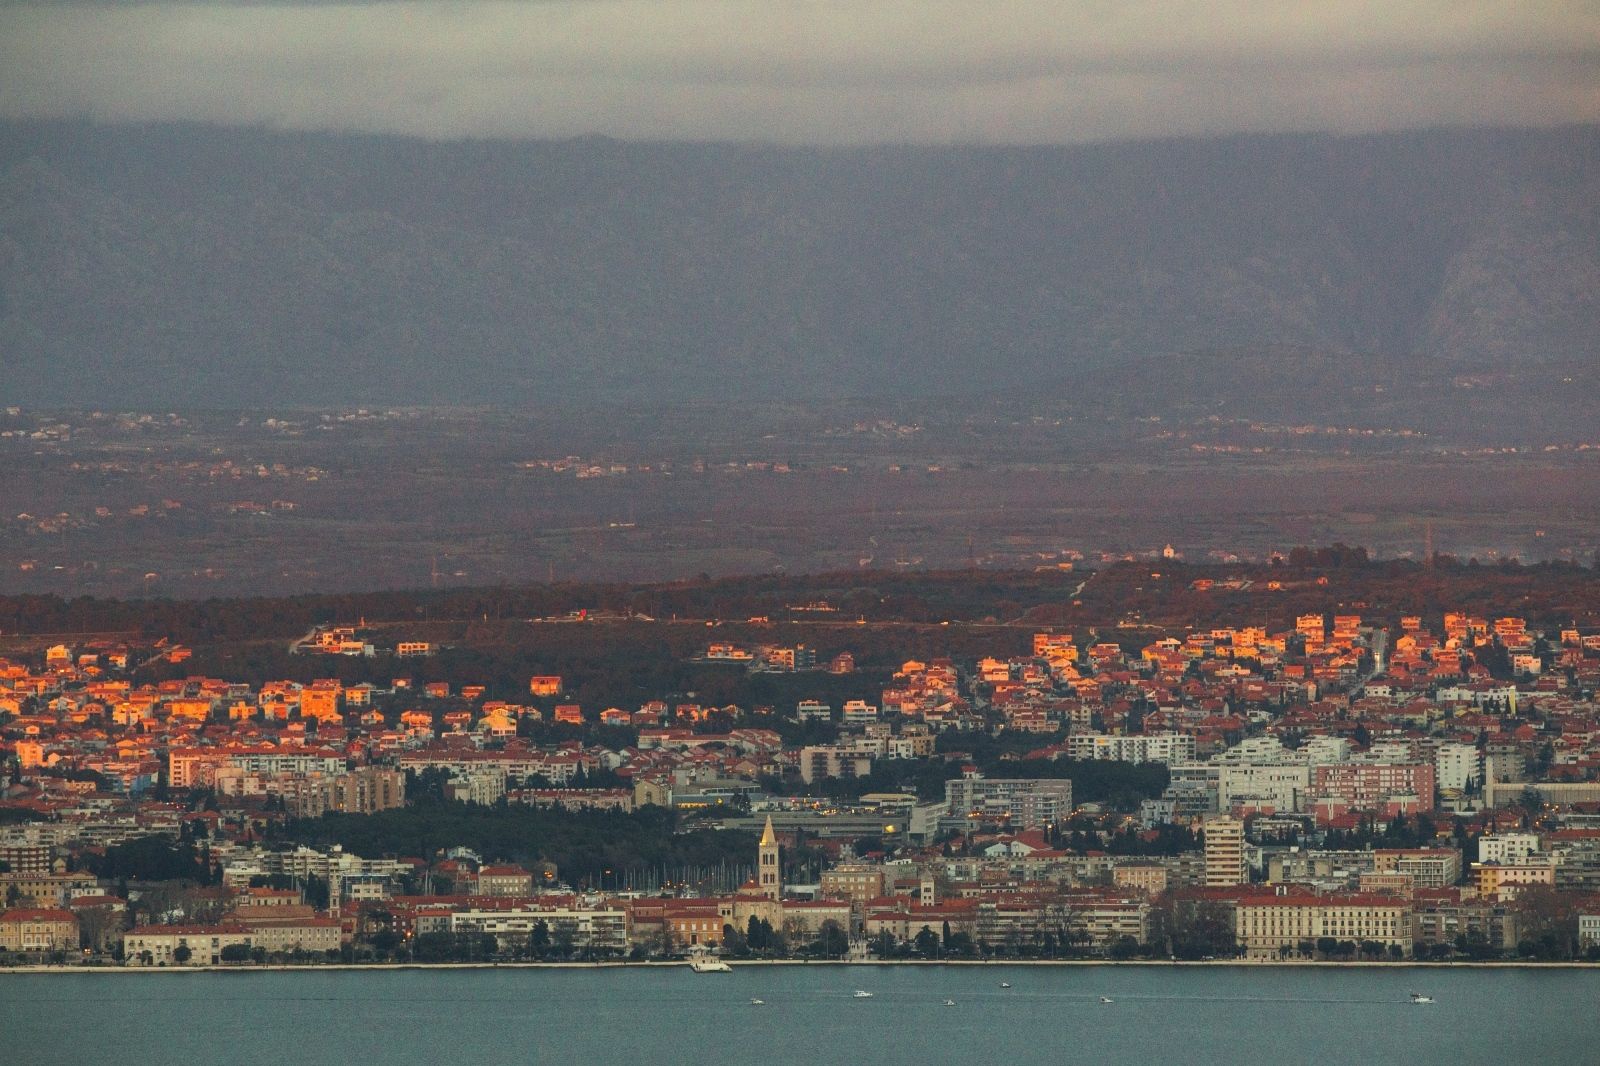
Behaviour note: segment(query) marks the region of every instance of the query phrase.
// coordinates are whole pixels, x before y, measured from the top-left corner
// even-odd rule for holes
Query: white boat
[[[1410,1001],[1415,1004],[1430,1004],[1434,1003],[1433,997],[1421,994],[1413,991],[1410,995]]]
[[[1099,1002],[1103,1004],[1112,1004],[1114,1001],[1110,997],[1103,996],[1099,997]]]
[[[947,998],[944,1002],[944,1005],[948,1006],[952,1006],[956,1005],[956,1001]]]
[[[870,991],[862,990],[856,990],[853,994],[853,998],[862,999],[869,998],[873,998],[874,994]]]
[[[1003,989],[1008,989],[1012,987],[1010,982],[1001,982],[1000,987]]]
[[[720,959],[704,955],[699,955],[690,959],[689,966],[694,973],[731,973],[731,966]]]
[[[764,1000],[757,998],[752,997],[750,1001],[750,1005],[764,1005]]]

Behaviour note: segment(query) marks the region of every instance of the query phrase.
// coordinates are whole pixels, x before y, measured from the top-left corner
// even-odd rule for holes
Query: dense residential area
[[[356,623],[318,626],[292,644],[303,679],[189,675],[189,650],[169,642],[84,637],[0,661],[0,958],[4,963],[160,967],[310,963],[777,959],[1100,959],[1304,961],[1600,960],[1600,632],[1522,617],[1512,607],[1379,617],[1349,607],[1171,631],[1038,628],[1020,652],[1014,640],[929,655],[925,637],[880,678],[844,649],[710,635],[685,658],[744,677],[780,676],[794,700],[747,706],[669,690],[628,707],[587,704],[554,668],[507,685],[497,670],[471,682],[426,680],[436,644]],[[382,680],[348,681],[352,661]],[[895,637],[863,623],[862,642]]]

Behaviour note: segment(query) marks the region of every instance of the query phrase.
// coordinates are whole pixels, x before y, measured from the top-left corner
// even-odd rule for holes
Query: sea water
[[[727,974],[693,975],[687,967],[432,969],[214,973],[0,975],[0,1063],[159,1066],[182,1063],[426,1066],[550,1063],[767,1064],[1212,1063],[1253,1066],[1403,1063],[1407,1066],[1600,1062],[1600,971],[1583,969],[1239,966],[1150,967],[748,965]],[[1412,991],[1432,997],[1433,1003],[1413,1003]]]

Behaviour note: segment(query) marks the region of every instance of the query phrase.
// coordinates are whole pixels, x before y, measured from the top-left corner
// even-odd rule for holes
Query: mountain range
[[[915,396],[1090,386],[1121,366],[1158,376],[1165,356],[1240,347],[1321,353],[1319,367],[1511,367],[1596,363],[1600,331],[1600,128],[1435,130],[1370,136],[1280,135],[1022,148],[982,146],[822,148],[578,140],[452,142],[205,126],[0,122],[0,400],[33,405],[208,406],[368,404],[537,404],[600,401]]]

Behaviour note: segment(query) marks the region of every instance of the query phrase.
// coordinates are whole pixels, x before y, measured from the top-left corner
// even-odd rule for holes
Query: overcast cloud
[[[913,142],[1063,142],[1154,135],[1276,130],[1368,131],[1445,124],[1541,124],[1600,121],[1600,3],[1595,0],[1214,0],[1184,4],[1115,0],[548,0],[535,2],[292,3],[0,4],[0,116],[86,116],[104,120],[193,119],[299,128],[386,131],[435,137],[608,135],[626,138],[753,139],[800,143]]]

